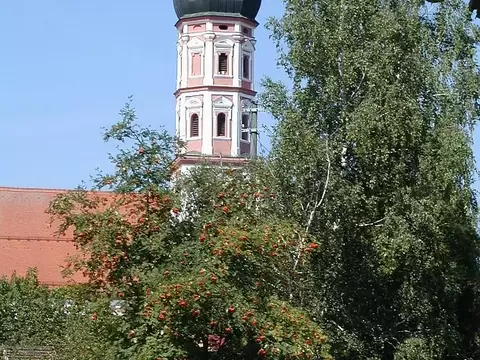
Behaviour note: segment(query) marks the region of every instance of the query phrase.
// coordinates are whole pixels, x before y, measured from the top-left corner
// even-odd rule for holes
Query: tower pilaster
[[[213,85],[214,83],[213,75],[214,63],[214,40],[216,36],[214,32],[210,30],[204,34],[205,42],[205,72],[204,85]],[[212,23],[207,23],[211,28]]]
[[[233,34],[232,38],[234,42],[234,52],[233,59],[234,73],[233,71],[234,86],[238,87],[242,87],[242,66],[243,68],[242,59],[242,44],[244,40],[244,36],[240,34]]]
[[[180,58],[181,66],[181,75],[180,88],[184,88],[187,86],[188,76],[188,49],[187,45],[189,40],[189,36],[185,34],[183,35],[182,35],[180,40],[182,48],[181,59]]]

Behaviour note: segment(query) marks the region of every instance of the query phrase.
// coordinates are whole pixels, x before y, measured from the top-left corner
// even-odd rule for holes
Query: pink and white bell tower
[[[178,164],[182,167],[194,166],[205,159],[233,164],[241,163],[250,157],[251,141],[249,132],[251,111],[256,93],[254,89],[255,43],[254,33],[258,24],[255,20],[262,0],[216,0],[175,0],[175,9],[179,18],[176,26],[178,30],[177,55],[176,116],[176,135],[186,143],[186,151]]]

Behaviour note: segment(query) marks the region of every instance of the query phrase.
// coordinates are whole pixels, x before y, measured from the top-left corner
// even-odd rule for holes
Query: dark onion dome
[[[472,12],[476,10],[477,11],[476,16],[478,18],[480,18],[480,0],[470,0],[469,3],[469,8]],[[440,3],[445,1],[443,0],[427,0],[428,2],[433,3]]]
[[[175,11],[179,19],[197,16],[210,15],[231,16],[244,17],[253,21],[254,21],[259,11],[261,4],[261,0],[174,0],[174,5]]]
[[[470,0],[469,5],[470,11],[474,12],[472,11],[476,10],[477,11],[476,16],[478,18],[480,18],[480,0]]]

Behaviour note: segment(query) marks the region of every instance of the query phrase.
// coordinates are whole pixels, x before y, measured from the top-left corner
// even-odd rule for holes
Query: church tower
[[[174,0],[175,11],[179,19],[176,25],[178,30],[177,55],[176,116],[176,128],[177,136],[186,143],[186,151],[178,164],[184,169],[199,163],[205,159],[215,162],[232,165],[240,164],[251,156],[251,119],[255,96],[254,85],[255,47],[255,30],[258,24],[255,19],[260,8],[261,0]]]

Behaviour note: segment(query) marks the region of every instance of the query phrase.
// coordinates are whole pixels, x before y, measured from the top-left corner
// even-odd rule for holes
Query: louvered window
[[[242,131],[241,136],[242,140],[249,141],[249,115],[247,114],[243,114],[242,117]]]
[[[219,113],[217,116],[217,136],[222,137],[226,136],[226,115],[223,113]]]
[[[190,132],[190,136],[193,137],[198,137],[199,135],[199,116],[196,114],[192,114],[191,117]]]
[[[218,59],[218,73],[222,75],[226,75],[228,71],[228,54],[226,53],[220,53]]]

